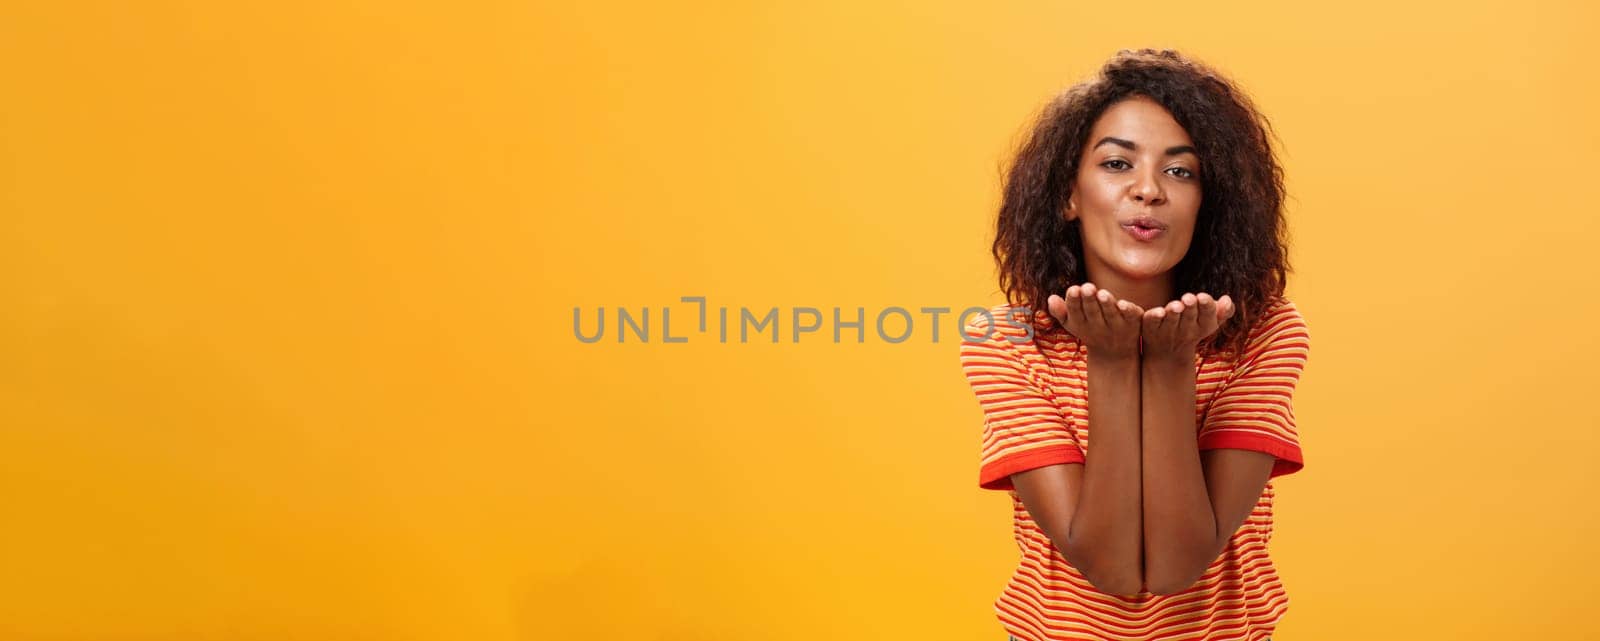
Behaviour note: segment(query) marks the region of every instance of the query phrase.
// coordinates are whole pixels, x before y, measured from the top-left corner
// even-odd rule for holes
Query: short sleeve
[[[1309,333],[1306,323],[1292,302],[1282,300],[1268,311],[1242,353],[1238,365],[1223,388],[1218,391],[1207,408],[1198,437],[1200,449],[1243,449],[1267,453],[1277,458],[1269,477],[1276,477],[1299,471],[1304,465],[1293,407],[1293,396],[1309,355]]]
[[[1070,423],[1042,384],[1049,374],[1036,369],[1045,365],[1042,354],[1021,328],[998,324],[991,328],[987,318],[977,317],[964,326],[960,352],[961,367],[983,413],[983,423],[979,471],[979,488],[993,490],[1012,490],[1011,474],[1054,464],[1081,463],[1085,460],[1083,449]]]

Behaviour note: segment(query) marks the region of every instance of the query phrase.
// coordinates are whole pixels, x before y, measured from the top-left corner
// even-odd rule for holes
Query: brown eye
[[[1174,167],[1168,170],[1171,172],[1180,172],[1172,174],[1182,178],[1194,178],[1194,173],[1183,167]]]
[[[1101,166],[1110,169],[1124,169],[1132,166],[1125,161],[1120,159],[1114,159],[1101,163]],[[1113,164],[1122,165],[1118,167],[1112,167]]]

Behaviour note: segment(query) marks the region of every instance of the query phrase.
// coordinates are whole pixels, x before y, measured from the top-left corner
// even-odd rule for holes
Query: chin
[[[1139,262],[1141,263],[1123,263],[1116,266],[1119,272],[1130,279],[1147,280],[1159,278],[1171,270],[1172,266]]]

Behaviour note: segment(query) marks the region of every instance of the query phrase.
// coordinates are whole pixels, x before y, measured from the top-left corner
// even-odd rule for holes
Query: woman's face
[[[1160,278],[1175,267],[1188,251],[1202,197],[1199,160],[1188,134],[1159,103],[1141,95],[1122,100],[1107,109],[1093,125],[1081,157],[1065,217],[1079,220],[1090,280],[1127,282]]]

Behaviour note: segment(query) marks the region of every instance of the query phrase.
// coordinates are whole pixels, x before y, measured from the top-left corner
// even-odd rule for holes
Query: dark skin
[[[1157,103],[1136,97],[1109,108],[1091,131],[1090,141],[1114,140],[1086,148],[1065,216],[1082,225],[1090,281],[1048,301],[1049,313],[1088,348],[1088,414],[1092,433],[1084,463],[1050,465],[1011,475],[1012,482],[1026,509],[1066,559],[1103,593],[1131,596],[1144,589],[1161,596],[1188,590],[1224,550],[1263,492],[1275,459],[1266,453],[1233,449],[1198,450],[1195,443],[1196,356],[1199,342],[1215,333],[1235,311],[1231,298],[1202,292],[1173,295],[1171,269],[1187,250],[1200,200],[1197,163],[1186,132]],[[1164,224],[1167,231],[1153,241],[1132,240],[1120,227],[1132,216],[1150,216]],[[1131,293],[1126,300],[1095,283],[1110,283]]]

